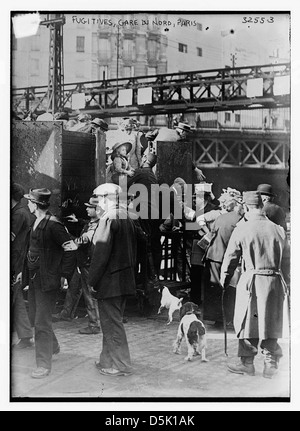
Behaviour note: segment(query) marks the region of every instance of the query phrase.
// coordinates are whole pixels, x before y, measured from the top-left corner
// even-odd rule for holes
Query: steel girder
[[[129,115],[152,115],[197,112],[202,112],[286,107],[290,107],[290,94],[288,90],[285,94],[275,94],[274,89],[275,79],[279,77],[290,77],[290,62],[281,64],[261,65],[235,68],[215,69],[169,74],[112,79],[97,81],[64,84],[60,110],[65,109],[72,110],[71,101],[73,94],[84,93],[86,102],[83,111],[90,113],[94,116],[103,117],[111,117]],[[33,106],[33,110],[38,110],[49,97],[44,86],[27,88],[13,89],[12,96],[15,107],[22,105],[26,108]],[[247,91],[249,80],[262,78],[262,95],[250,97]],[[139,90],[151,87],[152,91],[152,99],[143,104],[138,103]],[[126,106],[120,106],[119,97],[121,90],[131,90],[130,97]]]

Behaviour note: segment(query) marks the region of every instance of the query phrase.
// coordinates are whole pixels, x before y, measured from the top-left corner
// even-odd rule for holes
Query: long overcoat
[[[126,210],[122,208],[112,208],[101,216],[92,241],[92,257],[89,272],[88,284],[96,290],[98,299],[103,299],[126,295],[131,295],[135,294],[135,276],[136,254],[136,234],[135,227]]]
[[[281,269],[286,274],[289,260],[289,249],[284,229],[270,221],[262,214],[250,214],[246,223],[239,223],[232,234],[224,258],[221,270],[221,284],[226,286],[241,258],[242,258],[242,274],[237,286],[234,320],[234,325],[236,333],[239,338],[257,338],[261,339],[276,338],[281,338],[283,330],[283,314],[285,298],[287,290]]]

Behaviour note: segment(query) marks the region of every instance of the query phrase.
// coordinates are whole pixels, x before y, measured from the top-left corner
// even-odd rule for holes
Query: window
[[[240,123],[241,121],[241,115],[239,114],[235,114],[235,121],[236,123]]]
[[[125,59],[128,60],[133,60],[133,40],[131,39],[124,39],[123,42],[123,54]]]
[[[197,30],[202,31],[202,24],[201,23],[197,23]]]
[[[203,55],[203,53],[202,48],[197,47],[197,56],[198,56],[202,57]]]
[[[231,114],[227,112],[225,112],[225,122],[230,122],[231,118]]]
[[[189,52],[188,51],[187,47],[188,48],[186,44],[179,43],[178,46],[179,53],[180,52],[185,53]]]
[[[85,37],[83,36],[77,36],[76,41],[76,51],[79,52],[84,52]]]
[[[111,53],[110,48],[110,41],[106,38],[100,38],[99,41],[99,54],[101,59],[106,59],[110,58]]]
[[[156,60],[157,58],[157,41],[155,40],[148,40],[148,58],[151,60]]]

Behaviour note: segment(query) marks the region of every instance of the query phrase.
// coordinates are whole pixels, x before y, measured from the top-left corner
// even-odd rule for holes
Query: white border
[[[45,402],[31,403],[9,403],[9,396],[9,299],[9,211],[10,201],[9,192],[10,122],[10,71],[7,67],[10,63],[10,11],[70,10],[87,12],[91,10],[99,10],[103,3],[91,0],[87,3],[71,2],[53,0],[48,4],[37,1],[26,1],[14,0],[10,9],[5,1],[1,8],[2,15],[1,30],[1,54],[0,74],[1,96],[1,151],[0,164],[2,195],[1,225],[2,230],[1,253],[1,270],[0,335],[0,411],[70,411],[74,410],[91,411],[150,411],[218,411],[298,411],[300,382],[299,375],[300,368],[299,353],[300,340],[299,335],[293,339],[292,350],[292,386],[291,403],[252,403],[226,402],[198,403],[190,402],[186,403],[142,402],[129,403],[121,402],[84,403],[74,402],[49,403]],[[228,0],[224,3],[217,1],[203,5],[198,1],[187,1],[177,4],[169,0],[165,0],[161,9],[162,1],[152,1],[150,6],[140,2],[129,1],[123,2],[111,0],[102,10],[112,11],[119,10],[132,10],[141,11],[145,10],[184,11],[260,11],[291,11],[292,55],[292,160],[291,170],[292,201],[292,290],[292,318],[292,323],[299,327],[299,288],[296,277],[295,269],[299,264],[297,258],[297,241],[298,235],[297,214],[299,218],[298,202],[294,198],[293,190],[297,182],[297,177],[299,154],[299,143],[297,123],[299,123],[298,111],[300,76],[299,42],[300,38],[299,2],[287,0],[283,2],[265,2],[252,0],[249,7],[241,7],[241,2]]]

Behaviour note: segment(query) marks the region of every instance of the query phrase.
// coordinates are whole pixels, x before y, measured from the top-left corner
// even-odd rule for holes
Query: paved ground
[[[191,398],[196,402],[207,399],[218,399],[235,398],[239,400],[247,398],[289,398],[289,349],[287,340],[280,340],[284,354],[278,375],[271,380],[262,377],[263,359],[260,353],[256,359],[256,377],[242,376],[229,373],[226,368],[227,361],[235,361],[237,342],[232,329],[228,334],[228,358],[224,355],[223,330],[214,328],[212,324],[206,322],[208,342],[207,356],[209,363],[202,363],[200,357],[196,357],[192,362],[185,363],[184,359],[186,347],[183,342],[181,355],[172,354],[172,344],[176,336],[179,316],[175,315],[175,319],[171,325],[166,325],[167,317],[164,311],[160,316],[142,317],[133,310],[128,316],[128,321],[125,325],[135,372],[131,377],[109,377],[100,375],[93,364],[98,360],[103,335],[80,335],[77,330],[87,325],[87,318],[81,318],[68,322],[53,323],[61,348],[61,353],[54,359],[52,373],[46,379],[38,380],[30,378],[30,373],[35,367],[35,356],[34,349],[19,351],[12,350],[11,367],[11,393],[12,401],[25,398],[54,399],[68,398],[73,399],[96,399],[123,401],[142,398],[160,401],[171,399],[175,402]]]

